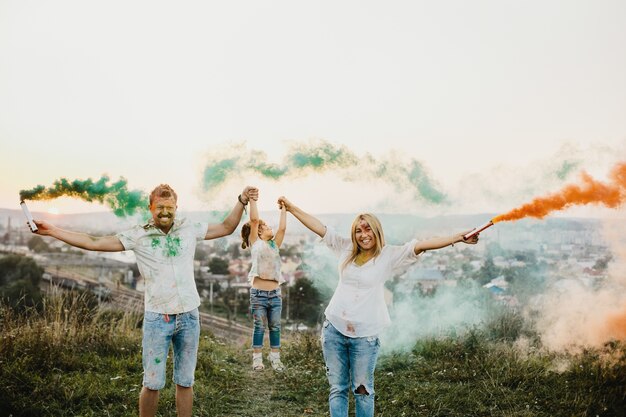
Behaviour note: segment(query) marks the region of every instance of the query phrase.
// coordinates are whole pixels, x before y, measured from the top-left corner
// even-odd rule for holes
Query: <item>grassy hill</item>
[[[619,342],[608,343],[600,349],[569,353],[544,352],[531,333],[520,333],[511,338],[511,330],[517,317],[506,317],[460,336],[419,341],[410,352],[400,352],[380,357],[376,373],[377,416],[621,416],[626,415],[626,345]],[[18,315],[5,305],[0,307],[0,414],[18,416],[135,416],[142,377],[141,358],[141,316],[130,313],[99,310],[87,295],[57,294],[47,299],[43,308]],[[316,334],[299,334],[284,342],[283,357],[288,371],[278,375],[268,368],[262,372],[251,371],[249,346],[235,345],[202,332],[196,377],[194,416],[326,416],[328,388],[320,346]],[[159,412],[161,416],[175,416],[174,395],[169,363],[167,387],[161,392]]]

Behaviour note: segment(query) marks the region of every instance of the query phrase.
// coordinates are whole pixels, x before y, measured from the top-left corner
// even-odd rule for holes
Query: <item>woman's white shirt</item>
[[[351,239],[339,236],[334,230],[327,228],[322,241],[334,252],[339,256],[339,282],[331,300],[325,311],[326,317],[339,332],[349,337],[365,337],[376,336],[391,323],[384,297],[384,283],[396,273],[408,267],[419,258],[414,251],[417,240],[415,239],[403,245],[385,245],[379,255],[360,266],[352,262],[342,270],[342,265],[353,249]]]

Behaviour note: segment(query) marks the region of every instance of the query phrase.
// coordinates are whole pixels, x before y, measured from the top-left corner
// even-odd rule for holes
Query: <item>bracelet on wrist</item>
[[[247,206],[248,202],[244,203],[244,202],[241,197],[241,194],[238,195],[238,200],[243,206],[244,213],[248,214],[247,213]]]
[[[249,202],[244,202],[241,197],[241,194],[239,194],[238,197],[238,201],[245,207],[248,203]]]

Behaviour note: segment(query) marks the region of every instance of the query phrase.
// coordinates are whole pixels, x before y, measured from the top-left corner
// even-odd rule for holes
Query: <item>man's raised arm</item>
[[[209,240],[229,235],[233,233],[237,227],[241,219],[244,209],[247,205],[250,199],[258,200],[258,189],[255,187],[247,186],[238,197],[238,200],[229,214],[222,223],[214,224],[209,224],[204,240]]]

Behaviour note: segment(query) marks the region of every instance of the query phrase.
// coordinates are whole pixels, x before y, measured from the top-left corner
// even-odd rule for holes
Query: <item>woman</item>
[[[403,245],[386,245],[382,228],[378,219],[373,214],[361,214],[356,217],[351,227],[351,239],[341,237],[318,219],[299,208],[284,197],[280,197],[278,203],[284,207],[305,226],[321,237],[323,242],[339,256],[339,283],[325,312],[325,319],[322,332],[322,347],[330,386],[329,403],[331,417],[348,417],[349,387],[355,396],[356,417],[374,416],[374,371],[379,349],[378,335],[391,322],[384,299],[384,282],[393,277],[394,271],[406,267],[418,259],[418,255],[425,251],[443,248],[458,242],[474,244],[479,240],[477,235],[465,241],[462,233],[443,238],[435,238],[419,242],[415,239]]]

